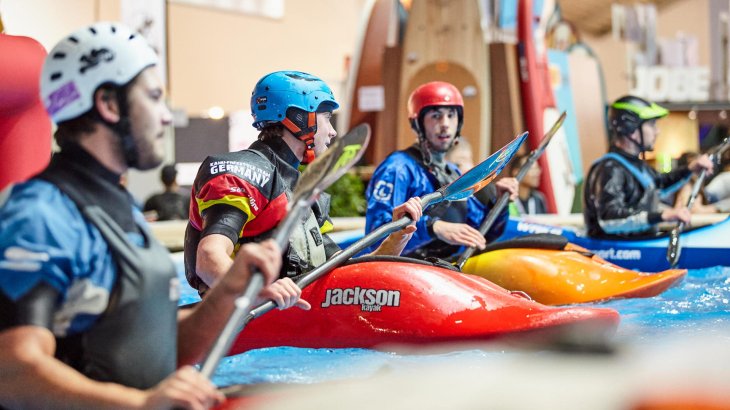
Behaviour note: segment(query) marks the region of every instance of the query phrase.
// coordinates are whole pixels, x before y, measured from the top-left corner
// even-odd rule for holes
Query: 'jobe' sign
[[[670,101],[674,102],[697,101],[709,101],[709,90],[710,82],[709,69],[705,67],[689,67],[673,68],[661,66],[641,67],[636,68],[636,77],[635,86],[629,93],[641,96],[653,101]]]

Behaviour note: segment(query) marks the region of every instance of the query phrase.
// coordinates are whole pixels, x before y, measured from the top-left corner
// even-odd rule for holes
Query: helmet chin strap
[[[431,168],[433,164],[433,147],[422,132],[418,132],[419,147],[422,153],[423,160],[426,167]],[[460,137],[458,134],[444,152],[440,152],[442,158],[450,149],[457,145]]]
[[[315,150],[314,137],[317,130],[316,116],[316,112],[307,112],[307,123],[305,127],[298,125],[287,116],[281,122],[294,136],[305,144],[305,149],[301,163],[303,164],[307,164],[311,162],[315,159]]]
[[[131,128],[131,122],[129,118],[129,109],[125,87],[117,87],[115,95],[119,109],[119,120],[115,123],[105,120],[96,110],[96,115],[98,119],[110,128],[119,137],[125,161],[128,167],[133,168],[137,167],[139,159],[139,155],[136,144],[132,135]]]
[[[306,164],[311,163],[315,159],[314,142],[314,133],[307,135],[303,137],[298,137],[305,145],[305,149],[301,163]]]
[[[419,147],[421,151],[425,166],[431,169],[433,157],[432,154],[433,148],[431,144],[426,138],[424,128],[422,125],[423,118],[420,118],[415,120],[411,120],[411,125],[418,137]],[[449,146],[444,153],[448,152],[452,148],[457,145],[461,136],[458,129],[457,133]]]
[[[641,125],[638,129],[639,133],[639,141],[641,142],[638,142],[629,137],[627,137],[628,140],[636,146],[639,150],[639,157],[643,160],[645,160],[645,151],[647,151],[647,148],[644,143],[644,137],[642,128]]]

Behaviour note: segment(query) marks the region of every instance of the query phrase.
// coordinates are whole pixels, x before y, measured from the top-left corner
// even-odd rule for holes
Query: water
[[[213,379],[217,385],[272,383],[315,383],[332,380],[369,377],[384,371],[394,369],[406,369],[415,365],[447,363],[462,359],[470,363],[494,362],[518,355],[535,354],[540,352],[465,350],[434,354],[407,355],[363,349],[311,349],[281,347],[255,350],[223,360]],[[615,309],[621,313],[621,323],[612,341],[618,346],[651,346],[660,344],[668,337],[690,339],[699,334],[705,336],[715,334],[730,338],[730,267],[716,267],[690,271],[682,283],[654,298],[617,300],[596,305]],[[181,303],[185,304],[198,300],[197,293],[183,284]]]

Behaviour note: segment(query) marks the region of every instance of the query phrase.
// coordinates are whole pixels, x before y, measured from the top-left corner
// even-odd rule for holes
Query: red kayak
[[[619,312],[607,308],[575,307],[549,307],[531,300],[520,292],[510,292],[480,277],[464,274],[426,262],[400,257],[368,257],[334,270],[304,289],[302,296],[312,304],[312,310],[306,311],[294,308],[281,311],[275,310],[250,322],[234,343],[230,355],[257,348],[283,346],[314,348],[371,348],[385,344],[424,344],[437,342],[485,340],[509,337],[541,342],[565,336],[564,332],[597,331],[605,335],[612,335],[619,323]]]

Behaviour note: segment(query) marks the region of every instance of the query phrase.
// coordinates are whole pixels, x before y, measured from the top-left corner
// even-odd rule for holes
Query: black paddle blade
[[[528,136],[528,132],[524,132],[498,151],[494,153],[482,162],[465,173],[459,178],[448,185],[441,188],[436,192],[441,192],[442,200],[456,200],[467,198],[487,185],[495,178],[499,175],[502,170],[512,158],[516,152]]]
[[[680,230],[679,225],[670,231],[669,244],[667,251],[667,259],[672,269],[676,267],[678,263],[681,253],[681,247],[679,246],[680,234]]]
[[[290,204],[294,204],[301,199],[314,198],[342,176],[362,157],[368,144],[371,132],[370,126],[366,124],[360,124],[341,137],[336,138],[333,144],[313,162],[308,165],[302,173],[294,190]]]
[[[522,181],[524,177],[531,167],[539,158],[543,154],[553,137],[561,127],[567,115],[565,111],[563,111],[559,118],[555,122],[551,128],[543,137],[539,145],[529,156],[527,160],[520,169],[515,177],[518,181]]]

